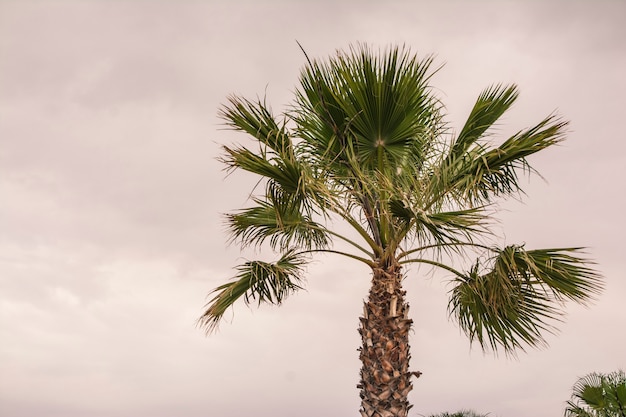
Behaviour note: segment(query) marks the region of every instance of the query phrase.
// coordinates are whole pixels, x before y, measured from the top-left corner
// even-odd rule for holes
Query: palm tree
[[[608,374],[596,373],[591,373],[579,379],[573,387],[573,391],[571,400],[567,401],[567,406],[565,412],[565,417],[626,417],[626,374],[620,370]]]
[[[477,341],[484,348],[509,352],[546,343],[541,332],[555,330],[551,321],[560,319],[564,301],[587,302],[602,289],[601,278],[580,254],[580,248],[540,249],[527,250],[523,245],[494,246],[486,239],[494,237],[489,226],[498,199],[522,194],[520,174],[534,171],[525,158],[562,141],[567,123],[552,115],[494,146],[490,140],[490,129],[518,98],[516,85],[494,85],[480,94],[463,128],[455,136],[444,122],[444,108],[428,83],[435,72],[432,56],[420,60],[406,48],[393,47],[378,52],[360,44],[325,61],[307,59],[292,107],[277,118],[265,101],[232,96],[219,113],[229,126],[254,138],[254,147],[224,146],[222,161],[229,170],[241,169],[259,175],[262,192],[252,198],[252,206],[227,215],[227,224],[234,240],[242,246],[268,244],[279,256],[276,262],[250,260],[237,267],[234,279],[212,290],[214,295],[198,322],[209,332],[215,329],[226,310],[242,297],[245,302],[280,304],[287,296],[302,287],[303,266],[317,253],[341,255],[371,267],[371,286],[358,329],[362,339],[360,383],[361,411],[362,416],[406,416],[410,406],[407,396],[412,387],[411,377],[422,373],[410,370],[409,332],[413,324],[402,285],[404,265],[419,264],[441,268],[454,276],[448,309],[471,341]],[[477,258],[466,271],[450,266],[452,257]],[[337,221],[348,225],[353,234],[339,234],[334,226]],[[350,250],[332,249],[332,240],[342,241]]]

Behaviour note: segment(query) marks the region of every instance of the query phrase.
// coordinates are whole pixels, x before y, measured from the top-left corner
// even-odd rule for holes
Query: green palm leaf
[[[220,159],[230,169],[242,169],[260,176],[266,181],[266,198],[278,204],[289,206],[289,210],[303,210],[310,216],[313,212],[323,213],[330,197],[332,198],[331,192],[327,189],[325,184],[312,176],[306,162],[295,158],[292,154],[281,153],[274,156],[270,156],[264,152],[255,153],[243,147],[232,148],[224,146],[225,155]]]
[[[439,105],[435,97],[429,92],[428,81],[435,71],[431,71],[432,58],[418,60],[406,50],[392,49],[380,57],[375,57],[370,50],[363,46],[331,59],[327,63],[313,62],[301,74],[302,90],[298,92],[298,100],[294,118],[298,125],[298,132],[306,141],[315,154],[340,164],[350,158],[345,153],[351,146],[361,166],[381,169],[384,165],[394,169],[408,153],[407,149],[422,156],[417,158],[422,160],[429,144],[437,136],[432,132],[440,130]]]
[[[470,242],[475,238],[484,234],[489,234],[489,218],[485,212],[485,207],[478,207],[454,211],[427,213],[419,209],[413,210],[399,200],[391,200],[389,204],[391,213],[397,223],[411,235],[407,237],[415,236],[420,244],[438,243],[445,244],[463,242]],[[405,236],[399,233],[398,237]]]
[[[315,248],[319,249],[329,247],[329,238],[324,227],[314,221],[291,204],[282,204],[275,199],[271,202],[255,199],[257,206],[242,210],[237,213],[227,215],[228,225],[234,239],[240,241],[243,246],[255,244],[260,246],[266,239],[270,239],[270,244],[273,249],[285,250],[289,247],[294,246],[310,249]]]
[[[562,313],[563,300],[569,299],[582,303],[588,302],[592,296],[598,294],[602,288],[602,283],[598,274],[587,266],[589,261],[577,256],[578,248],[552,249],[526,251],[520,246],[509,246],[501,250],[494,250],[497,254],[489,260],[486,272],[481,272],[486,268],[479,262],[466,274],[455,279],[455,286],[451,291],[449,310],[471,341],[477,340],[483,349],[489,347],[496,351],[500,346],[508,353],[512,353],[516,348],[524,349],[524,345],[534,346],[546,344],[541,332],[553,332],[555,328],[550,322],[559,320]]]
[[[517,86],[513,85],[508,86],[500,85],[495,85],[483,91],[479,96],[465,124],[458,135],[450,151],[449,157],[453,158],[462,156],[472,145],[482,138],[486,131],[494,126],[497,121],[512,105],[516,100],[518,96]]]
[[[565,417],[626,417],[626,374],[620,370],[606,374],[593,372],[579,379],[573,387],[571,399],[567,402],[567,406],[565,412]]]
[[[534,171],[525,158],[550,146],[557,144],[564,139],[564,130],[568,123],[561,120],[554,116],[550,116],[531,128],[519,132],[508,139],[497,147],[489,147],[484,144],[477,144],[462,154],[450,153],[444,162],[436,168],[430,186],[429,194],[433,196],[431,205],[446,199],[451,199],[455,201],[468,201],[474,204],[484,204],[493,201],[494,197],[505,196],[517,193],[523,192],[519,182],[519,174]]]
[[[271,111],[267,106],[265,101],[252,102],[244,98],[232,95],[229,99],[229,105],[221,108],[218,116],[226,121],[227,125],[236,130],[245,132],[257,139],[262,143],[278,153],[284,152],[289,150],[291,146],[291,141],[285,128],[285,124],[279,125]]]
[[[279,305],[290,294],[302,288],[300,284],[305,260],[302,255],[288,250],[277,262],[271,263],[260,261],[249,261],[238,267],[235,280],[215,288],[212,292],[217,294],[208,302],[206,310],[199,320],[199,324],[209,332],[215,329],[227,309],[233,305],[239,298],[243,297],[246,304],[256,301],[260,304],[265,303]]]

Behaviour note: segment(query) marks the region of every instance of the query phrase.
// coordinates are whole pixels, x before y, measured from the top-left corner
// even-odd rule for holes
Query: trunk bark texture
[[[361,389],[361,416],[366,417],[406,417],[411,406],[406,396],[412,390],[411,375],[419,376],[420,372],[409,372],[410,353],[409,346],[409,331],[413,322],[408,317],[408,306],[405,300],[405,292],[402,288],[402,274],[398,265],[392,265],[387,267],[375,268],[368,300],[364,304],[364,314],[361,318],[359,331],[362,339],[362,345],[360,349],[360,358],[362,362],[361,381],[357,387]]]

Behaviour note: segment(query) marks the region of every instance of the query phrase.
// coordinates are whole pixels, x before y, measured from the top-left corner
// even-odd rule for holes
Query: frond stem
[[[296,254],[307,254],[316,252],[338,254],[361,262],[367,265],[372,268],[375,268],[377,264],[373,261],[362,257],[345,252],[329,249],[313,249],[305,251],[299,252]]]
[[[401,252],[396,259],[401,259],[414,253],[425,250],[436,248],[446,247],[453,246],[467,246],[471,247],[478,248],[490,251],[495,251],[491,247],[484,245],[474,243],[466,242],[456,242],[452,243],[443,243],[423,246],[418,248],[413,249]]]
[[[441,268],[450,272],[461,278],[465,278],[465,277],[462,273],[451,267],[447,265],[434,261],[426,259],[406,259],[408,260],[400,261],[399,264],[418,263],[423,263],[435,266]]]
[[[333,204],[332,211],[338,215],[354,228],[359,234],[368,244],[372,250],[375,256],[380,257],[383,253],[381,246],[377,244],[367,232],[350,214],[346,209],[337,204]]]
[[[327,229],[324,229],[327,233],[340,239],[348,243],[361,251],[366,254],[374,260],[375,256],[373,252],[369,251],[355,242],[350,239],[335,232],[331,231]]]

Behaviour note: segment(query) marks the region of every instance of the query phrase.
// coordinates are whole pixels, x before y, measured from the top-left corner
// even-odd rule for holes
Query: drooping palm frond
[[[450,313],[471,341],[477,341],[483,349],[490,348],[495,351],[500,347],[510,354],[517,348],[524,350],[524,345],[535,346],[546,344],[542,332],[554,332],[555,328],[551,322],[559,321],[562,314],[563,300],[568,299],[584,304],[601,291],[602,283],[599,274],[589,267],[589,261],[576,255],[579,250],[574,248],[535,250],[527,251],[521,246],[512,245],[501,249],[494,249],[496,255],[488,260],[487,271],[483,272],[485,267],[478,261],[470,271],[462,277],[455,278],[449,305]]]
[[[248,261],[236,268],[237,273],[233,281],[215,288],[211,293],[217,293],[209,302],[205,311],[199,319],[199,323],[209,333],[216,328],[227,309],[233,305],[239,298],[243,297],[246,304],[256,301],[260,304],[265,303],[279,305],[290,294],[302,288],[300,284],[302,280],[302,269],[305,263],[303,255],[288,250],[277,262],[273,263],[258,261]]]
[[[603,282],[598,272],[591,268],[593,262],[577,255],[583,248],[564,248],[558,249],[526,250],[519,246],[509,246],[502,253],[501,257],[504,268],[513,271],[536,286],[540,286],[545,293],[550,293],[556,300],[563,301],[567,299],[585,305],[601,292],[603,288]]]
[[[543,294],[536,294],[531,287],[495,274],[479,275],[477,264],[464,278],[456,278],[456,284],[449,303],[449,310],[471,341],[477,340],[481,346],[485,350],[490,346],[495,352],[499,346],[504,347],[506,353],[512,352],[517,348],[523,348],[524,344],[535,346],[544,343],[541,331],[551,331],[553,328],[545,323],[546,319],[557,319],[558,310],[550,304]]]

